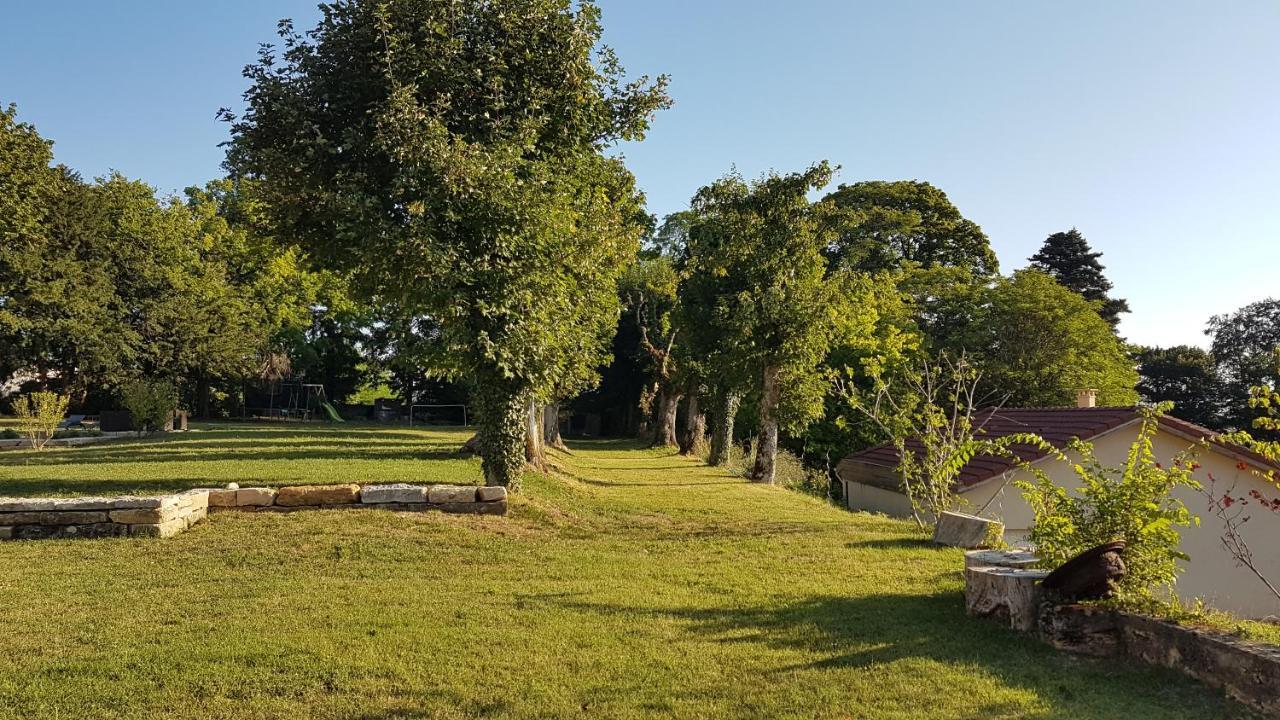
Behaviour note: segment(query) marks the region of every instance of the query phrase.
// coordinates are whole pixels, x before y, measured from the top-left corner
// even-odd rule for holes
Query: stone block
[[[207,518],[208,508],[194,508],[182,517],[185,522],[186,527],[188,528]]]
[[[52,526],[82,525],[108,522],[108,513],[104,511],[45,511],[43,512],[16,512],[0,514],[0,524],[11,526],[33,525]]]
[[[360,500],[362,504],[409,503],[426,503],[428,499],[428,488],[424,486],[418,486],[401,483],[396,484],[366,485],[360,490]]]
[[[481,502],[490,502],[507,499],[507,488],[502,486],[485,486],[477,489],[477,500]]]
[[[295,486],[280,488],[276,495],[275,504],[286,507],[309,506],[336,505],[352,504],[358,502],[360,494],[360,486],[355,484],[336,485]]]
[[[209,495],[210,491],[207,489],[195,489],[189,490],[165,497],[162,506],[172,505],[180,508],[207,508],[209,504]]]
[[[187,526],[184,518],[178,518],[164,523],[156,524],[141,524],[128,526],[128,531],[131,536],[166,538],[174,536],[184,531]]]
[[[242,488],[235,491],[235,505],[240,507],[251,506],[269,506],[274,504],[276,496],[276,490],[269,488]]]
[[[1007,621],[1011,628],[1025,632],[1036,629],[1042,597],[1041,580],[1048,575],[1048,571],[1013,568],[991,567],[970,567],[965,570],[965,598],[966,612],[973,616],[998,618]]]
[[[508,504],[506,500],[501,501],[444,503],[433,506],[447,513],[456,514],[502,515],[507,514]]]
[[[209,491],[208,500],[209,507],[233,507],[237,505],[237,496],[239,491],[236,489],[218,489]]]
[[[434,485],[429,488],[428,501],[433,504],[475,503],[477,495],[477,488],[473,486]]]
[[[109,537],[123,535],[128,532],[128,526],[107,522],[78,525],[60,525],[56,526],[38,525],[19,526],[14,528],[13,539],[65,539]]]
[[[126,524],[158,524],[166,522],[182,515],[183,511],[174,505],[151,509],[137,509],[115,510],[109,512],[110,521]]]
[[[1002,522],[956,512],[943,512],[938,518],[933,536],[933,542],[942,545],[970,549],[986,548],[1003,539],[1004,527]]]
[[[14,528],[10,526],[0,526],[0,540],[4,540],[11,539],[13,535]]]
[[[965,553],[965,567],[995,567],[1032,568],[1041,560],[1032,552],[1025,550],[974,550]]]
[[[116,509],[160,507],[163,497],[120,496],[107,498],[103,497],[68,498],[0,498],[0,513],[11,512],[52,512],[75,511],[95,511]]]

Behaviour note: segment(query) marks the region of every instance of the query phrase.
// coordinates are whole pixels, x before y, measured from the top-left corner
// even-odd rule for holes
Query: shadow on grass
[[[681,620],[692,633],[724,643],[758,645],[817,658],[812,661],[769,668],[781,683],[798,671],[847,669],[876,672],[895,662],[921,659],[949,666],[961,677],[980,670],[994,682],[1035,693],[1049,709],[1033,714],[1004,703],[985,703],[979,695],[967,698],[974,705],[963,708],[963,717],[1029,717],[1054,719],[1126,716],[1121,707],[1157,709],[1164,718],[1238,717],[1239,710],[1197,683],[1170,671],[1069,656],[993,623],[966,617],[958,592],[929,595],[878,594],[856,597],[823,596],[777,607],[685,608],[670,609],[576,602],[565,599],[541,598],[544,602],[574,611],[626,618],[638,615]],[[950,692],[965,692],[958,686]]]
[[[935,550],[944,551],[950,549],[936,544],[927,538],[879,538],[854,541],[845,544],[847,548],[856,549],[866,548],[871,549],[900,550]]]

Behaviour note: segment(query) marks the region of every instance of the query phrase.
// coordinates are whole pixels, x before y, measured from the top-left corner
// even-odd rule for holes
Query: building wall
[[[1248,569],[1238,566],[1221,544],[1222,523],[1209,509],[1206,499],[1193,489],[1181,488],[1175,493],[1200,520],[1200,525],[1182,529],[1181,550],[1191,557],[1177,583],[1177,594],[1186,602],[1200,597],[1212,606],[1248,617],[1280,615],[1280,602]],[[1029,473],[1014,471],[1001,478],[994,478],[963,493],[957,510],[1000,520],[1006,525],[1006,540],[1013,544],[1025,540],[1033,523],[1031,510],[1013,483],[1020,479],[1030,479]],[[1253,550],[1255,562],[1275,584],[1280,578],[1280,515],[1256,507],[1241,532]],[[1210,472],[1217,479],[1220,492],[1235,484],[1233,495],[1246,497],[1253,488],[1272,498],[1280,496],[1280,491],[1267,485],[1248,470],[1239,470],[1236,459],[1210,449],[1200,453],[1197,479],[1207,485]],[[898,517],[909,517],[910,508],[903,494],[872,488],[870,493],[848,478],[844,479],[850,509],[862,509]],[[1093,446],[1099,461],[1106,466],[1122,466],[1139,429],[1135,423],[1094,439]],[[1158,461],[1167,463],[1193,442],[1163,430],[1154,439],[1153,448]],[[1068,464],[1046,460],[1038,466],[1054,483],[1070,488],[1078,487],[1079,482]]]

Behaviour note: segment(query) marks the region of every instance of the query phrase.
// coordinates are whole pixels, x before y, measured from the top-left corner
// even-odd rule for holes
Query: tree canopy
[[[1280,346],[1280,299],[1267,299],[1244,306],[1233,313],[1217,315],[1210,319],[1206,333],[1212,337],[1211,347],[1226,394],[1228,412],[1224,422],[1234,429],[1248,429],[1256,414],[1248,405],[1251,389],[1263,385],[1274,387],[1280,382],[1280,374],[1276,366],[1274,353]]]
[[[925,268],[942,267],[962,268],[980,276],[992,276],[999,272],[998,261],[985,234],[977,224],[963,217],[941,189],[922,181],[865,181],[841,186],[824,198],[841,211],[830,216],[837,233],[826,249],[834,266],[873,272],[894,269],[909,263]]]
[[[988,388],[1014,406],[1058,406],[1074,404],[1076,391],[1085,388],[1098,389],[1100,405],[1130,405],[1136,403],[1138,375],[1120,340],[1114,335],[1109,324],[1098,315],[1091,303],[1039,270],[1026,269],[1016,272],[1012,278],[998,282],[990,294],[989,313],[969,345],[979,356]]]
[[[1202,348],[1184,345],[1166,348],[1141,348],[1138,353],[1140,379],[1137,389],[1143,401],[1152,405],[1167,402],[1173,402],[1172,415],[1215,430],[1223,429],[1224,414],[1227,410],[1222,383],[1212,354]]]
[[[620,161],[603,153],[615,141],[641,139],[654,112],[668,104],[664,78],[627,81],[615,54],[600,45],[599,9],[592,3],[563,0],[513,0],[499,4],[476,0],[325,3],[318,27],[304,35],[282,23],[283,51],[267,47],[258,63],[248,68],[247,112],[231,121],[230,170],[260,181],[276,230],[350,276],[365,295],[438,317],[451,368],[474,378],[486,479],[489,483],[514,484],[523,464],[524,416],[530,394],[547,395],[570,369],[595,367],[605,357],[619,309],[615,281],[636,251],[645,216],[632,178]]]

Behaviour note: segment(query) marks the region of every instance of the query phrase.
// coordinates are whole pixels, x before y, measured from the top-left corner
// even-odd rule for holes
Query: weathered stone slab
[[[216,489],[209,491],[208,498],[208,506],[213,507],[233,507],[237,505],[237,496],[239,491],[236,489]]]
[[[477,500],[481,502],[489,502],[507,499],[507,488],[500,486],[485,486],[477,489]]]
[[[356,484],[336,485],[294,486],[280,488],[276,495],[275,504],[287,507],[353,504],[359,500],[360,486]]]
[[[1058,649],[1096,657],[1110,657],[1121,653],[1117,613],[1110,609],[1089,605],[1044,603],[1040,613],[1037,630],[1039,637]]]
[[[14,528],[10,526],[0,526],[0,540],[12,539],[13,535]]]
[[[1026,550],[974,550],[965,553],[965,567],[996,567],[1029,568],[1033,567],[1041,560],[1033,553]]]
[[[437,505],[432,505],[447,513],[456,514],[506,515],[508,505],[506,500],[499,501],[444,503]]]
[[[966,611],[969,615],[1005,619],[1014,630],[1028,631],[1036,629],[1042,596],[1040,581],[1048,575],[1048,571],[997,567],[970,567],[965,570],[965,595]]]
[[[209,504],[209,489],[193,489],[165,497],[162,503],[162,507],[171,505],[180,508],[207,508]]]
[[[429,488],[428,499],[431,504],[475,503],[477,495],[477,488],[473,486],[434,485]]]
[[[150,508],[159,507],[165,496],[146,497],[132,496],[120,496],[118,497],[52,498],[0,498],[0,513],[7,512],[85,511],[138,508]]]
[[[362,504],[403,503],[426,503],[428,499],[428,487],[398,483],[397,484],[365,485],[360,492],[360,500]]]
[[[47,512],[17,512],[0,514],[0,524],[11,526],[32,525],[57,526],[91,524],[107,522],[109,518],[107,511],[75,511],[57,512],[49,511]]]
[[[109,512],[109,519],[114,522],[128,524],[157,524],[167,522],[181,516],[190,510],[171,505],[159,508],[145,509],[114,510]]]
[[[961,513],[943,512],[938,518],[933,537],[933,542],[942,545],[971,549],[986,548],[1003,539],[1004,527],[1002,522]]]
[[[156,524],[140,524],[127,526],[129,534],[133,536],[168,538],[183,532],[187,527],[185,519],[179,518],[164,523]]]
[[[206,519],[208,512],[208,508],[197,508],[190,511],[182,517],[185,523],[187,528],[189,528],[202,520]]]
[[[62,525],[58,526],[36,525],[19,526],[14,528],[13,539],[63,539],[108,537],[124,535],[128,532],[128,526],[105,522],[80,525]]]
[[[240,507],[251,506],[268,506],[274,504],[276,496],[276,490],[272,488],[241,488],[236,491],[235,497],[236,499],[235,504]]]

